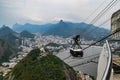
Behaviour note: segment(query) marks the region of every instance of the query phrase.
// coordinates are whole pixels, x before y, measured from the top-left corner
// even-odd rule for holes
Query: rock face
[[[0,39],[0,64],[3,62],[5,62],[9,60],[9,58],[15,55],[16,49],[3,40]]]
[[[0,60],[3,55],[7,47],[6,43],[2,40],[0,40]]]
[[[23,59],[17,64],[9,74],[4,77],[4,80],[76,80],[76,76],[74,75],[76,75],[75,71],[61,60],[57,57],[53,55],[48,53],[48,55],[41,57],[41,51],[39,49],[35,49],[33,50]]]

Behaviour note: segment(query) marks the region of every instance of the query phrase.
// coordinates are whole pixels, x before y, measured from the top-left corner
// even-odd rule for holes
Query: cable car
[[[70,48],[70,52],[72,56],[76,57],[81,56],[79,57],[83,57],[83,53],[82,49],[76,49]]]
[[[74,43],[73,43],[71,48],[70,49],[70,54],[75,57],[79,57],[77,56],[83,57],[83,53],[82,48],[79,43],[80,39],[80,35],[76,35],[73,39]]]

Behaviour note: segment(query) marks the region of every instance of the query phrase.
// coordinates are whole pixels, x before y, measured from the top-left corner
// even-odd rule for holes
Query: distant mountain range
[[[97,27],[93,25],[84,23],[79,23],[65,22],[62,20],[59,21],[59,22],[55,24],[51,24],[39,25],[31,24],[27,23],[23,25],[17,24],[13,25],[13,28],[11,28],[15,31],[20,32],[24,30],[26,30],[32,33],[36,33],[38,32],[42,34],[43,35],[55,35],[65,37],[70,37],[75,35],[80,34],[82,38],[84,38],[90,40],[100,39],[100,38],[109,34],[109,30],[102,28]]]
[[[27,23],[23,25],[15,23],[17,24],[13,25],[13,28],[12,28],[14,31],[21,32],[25,30],[30,31],[28,32],[34,33],[38,32],[43,33],[50,28],[53,24],[51,24],[39,25]]]

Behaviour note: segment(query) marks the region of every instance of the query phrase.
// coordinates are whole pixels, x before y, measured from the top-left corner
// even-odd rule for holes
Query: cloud
[[[4,24],[10,25],[11,26],[17,22],[24,24],[25,23],[36,23],[38,24],[52,22],[60,20],[58,19],[68,20],[66,21],[81,22],[85,20],[83,19],[86,19],[88,15],[90,15],[104,0],[0,0],[0,17],[1,15],[0,22],[0,26]],[[105,7],[111,0],[107,0],[96,13],[93,14],[91,18],[86,22],[88,22],[94,18],[97,13]],[[120,6],[118,5],[115,10],[117,10]],[[115,11],[113,9],[111,13],[110,11],[110,14]],[[109,17],[112,15],[108,16]],[[100,22],[102,22],[101,20]]]

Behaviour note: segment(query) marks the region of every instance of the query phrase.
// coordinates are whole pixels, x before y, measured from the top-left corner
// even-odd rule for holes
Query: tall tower
[[[112,15],[111,20],[111,33],[115,32],[116,30],[120,30],[120,10],[117,11]],[[120,39],[120,32],[119,32],[115,34],[110,38],[115,39]]]

